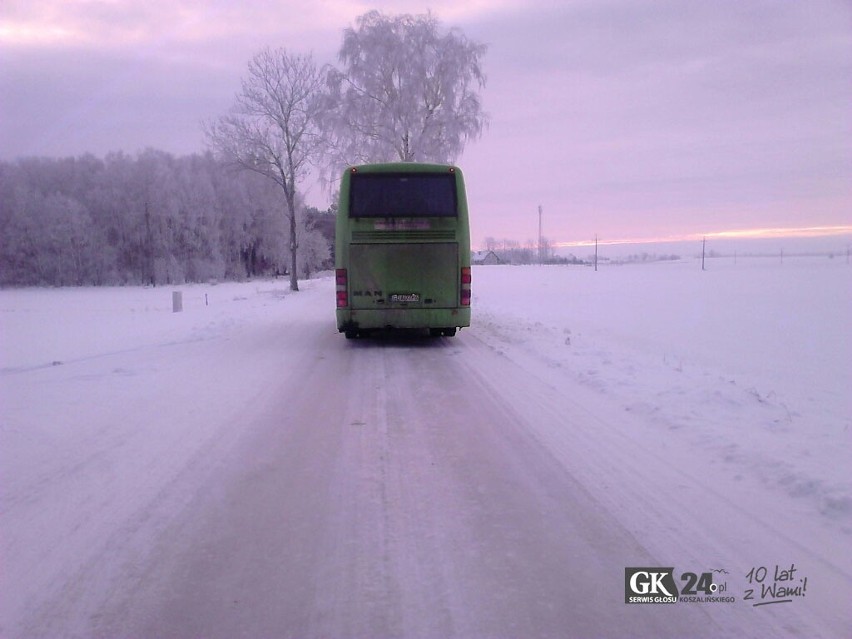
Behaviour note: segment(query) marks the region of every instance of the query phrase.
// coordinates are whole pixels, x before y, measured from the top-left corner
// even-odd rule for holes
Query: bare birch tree
[[[291,54],[281,48],[273,50],[266,48],[249,61],[247,77],[243,79],[240,91],[230,112],[204,127],[209,143],[221,154],[242,168],[256,172],[274,181],[282,190],[286,204],[285,214],[289,223],[290,270],[290,290],[298,290],[297,269],[297,251],[298,247],[296,191],[298,184],[306,175],[321,146],[320,119],[326,103],[322,98],[324,79],[310,55]]]
[[[339,56],[344,70],[330,70],[328,82],[335,108],[329,126],[335,143],[336,159],[339,164],[395,160],[449,162],[460,155],[466,142],[479,137],[488,120],[477,92],[484,87],[486,79],[481,66],[486,46],[470,40],[458,29],[442,30],[439,21],[430,14],[387,16],[374,10],[359,17],[355,28],[346,28]]]

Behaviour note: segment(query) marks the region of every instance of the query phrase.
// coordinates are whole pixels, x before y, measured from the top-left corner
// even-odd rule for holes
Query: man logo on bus
[[[674,568],[645,567],[627,567],[625,571],[625,603],[676,603],[678,598],[678,592],[673,575]]]

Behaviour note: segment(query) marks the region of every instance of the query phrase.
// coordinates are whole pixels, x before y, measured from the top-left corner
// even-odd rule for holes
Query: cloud
[[[461,157],[475,209],[487,212],[473,221],[475,233],[524,237],[542,203],[552,239],[639,233],[653,223],[685,233],[695,228],[731,228],[746,215],[754,228],[822,226],[847,223],[852,205],[852,148],[852,28],[852,6],[841,0],[684,2],[680,0],[554,0],[549,2],[436,0],[428,5],[446,26],[459,26],[468,37],[488,44],[484,103],[492,118],[491,128]],[[313,53],[319,63],[335,61],[343,29],[366,11],[422,13],[428,7],[419,0],[388,2],[332,0],[177,1],[5,0],[0,20],[0,152],[5,157],[36,154],[63,155],[156,147],[179,154],[203,150],[200,122],[228,110],[250,57],[265,45]]]
[[[120,148],[131,151],[151,145],[178,153],[203,149],[200,121],[227,110],[250,58],[264,45],[283,46],[298,52],[313,52],[319,62],[334,62],[343,31],[360,14],[375,7],[386,12],[424,12],[421,2],[383,3],[324,0],[309,2],[266,0],[238,3],[225,0],[170,1],[84,0],[42,0],[38,2],[6,1],[0,21],[0,107],[4,113],[0,127],[0,153],[6,156],[37,154],[61,155],[90,151],[102,153]],[[467,19],[506,3],[484,2],[458,3],[443,0],[432,6],[438,14]]]
[[[338,0],[320,0],[312,2],[265,0],[237,3],[226,0],[151,0],[147,1],[109,0],[42,0],[38,2],[8,1],[0,21],[0,46],[19,48],[58,48],[81,47],[100,50],[126,49],[130,47],[148,47],[168,43],[173,46],[237,40],[248,37],[265,42],[270,37],[291,41],[295,46],[327,48],[327,43],[315,37],[319,34],[338,34],[359,15],[373,9],[389,13],[426,13],[421,0],[385,2]],[[463,3],[447,0],[439,0],[430,4],[431,11],[445,21],[470,20],[503,8],[517,5],[517,0],[475,0]],[[333,48],[338,45],[338,38],[333,38]]]
[[[479,200],[494,227],[509,228],[543,202],[554,237],[586,236],[608,228],[636,234],[651,223],[684,230],[699,223],[723,228],[735,225],[742,216],[796,226],[815,219],[828,223],[850,220],[852,157],[848,142],[852,135],[852,32],[849,27],[852,8],[841,2],[780,3],[694,2],[566,2],[541,11],[520,11],[464,26],[470,34],[491,44],[487,61],[489,83],[484,100],[493,117],[487,137],[467,151],[463,159],[469,175],[496,165],[504,175],[512,175],[480,191],[474,182],[472,200]]]

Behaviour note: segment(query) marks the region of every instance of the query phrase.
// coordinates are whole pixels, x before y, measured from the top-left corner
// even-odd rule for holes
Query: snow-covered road
[[[502,338],[490,320],[450,338],[432,339],[403,335],[348,342],[334,330],[331,279],[307,282],[302,293],[285,295],[277,285],[253,289],[216,287],[223,301],[195,311],[192,300],[170,328],[101,350],[83,346],[41,366],[20,358],[2,373],[2,637],[549,637],[848,636],[852,627],[846,606],[852,592],[848,530],[810,515],[809,506],[772,491],[759,476],[726,474],[718,459],[686,438],[660,436],[646,415],[624,410],[615,397],[579,382],[558,365]],[[680,589],[684,572],[711,573],[733,602],[625,605],[626,567],[673,567]],[[755,607],[747,597],[749,569],[767,567],[767,584],[795,564],[794,586],[807,576],[805,591],[787,603]]]

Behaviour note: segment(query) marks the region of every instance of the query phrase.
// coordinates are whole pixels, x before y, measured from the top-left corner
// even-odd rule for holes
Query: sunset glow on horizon
[[[852,235],[852,225],[843,225],[839,226],[804,227],[792,228],[776,228],[742,229],[701,233],[694,233],[661,237],[609,239],[597,238],[597,244],[606,246],[619,245],[667,243],[698,241],[705,239],[755,240],[764,239],[778,239],[785,238],[796,239]],[[552,245],[558,248],[583,247],[594,246],[596,242],[594,239],[563,242],[557,242]]]
[[[432,1],[428,8],[444,30],[455,29],[485,49],[477,95],[490,118],[480,137],[470,138],[459,156],[446,159],[464,168],[473,245],[504,241],[534,245],[541,234],[556,248],[603,245],[665,243],[708,240],[724,243],[812,238],[817,242],[852,233],[852,150],[848,143],[852,124],[852,66],[851,5],[841,0],[740,5],[720,3],[554,2],[525,3],[515,0]],[[336,65],[344,34],[371,8],[387,14],[423,13],[427,7],[412,0],[302,3],[290,0],[231,3],[215,1],[109,0],[97,2],[10,2],[0,13],[0,53],[5,63],[0,78],[0,159],[17,163],[21,158],[140,153],[151,148],[178,156],[206,152],[210,146],[202,125],[229,111],[250,59],[265,46],[313,56],[317,65]],[[300,198],[322,211],[334,197],[316,171],[299,186]]]

